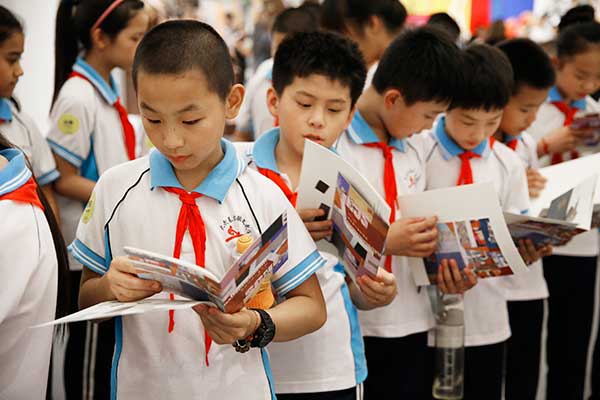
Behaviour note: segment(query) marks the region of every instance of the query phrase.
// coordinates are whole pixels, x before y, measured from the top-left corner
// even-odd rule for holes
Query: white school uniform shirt
[[[464,294],[465,324],[465,346],[481,346],[502,342],[510,336],[510,330],[506,300],[507,296],[503,277],[488,279],[480,279],[477,285]],[[497,193],[504,211],[519,213],[525,213],[529,207],[529,199],[525,171],[519,158],[514,152],[498,141],[492,147],[487,139],[472,151],[481,156],[470,160],[473,174],[474,183],[492,182]],[[427,180],[427,190],[456,186],[461,168],[461,161],[458,155],[464,151],[447,134],[445,128],[445,116],[437,120],[433,130],[419,135],[414,139],[423,141],[425,145]]]
[[[379,61],[376,61],[368,68],[363,91],[368,89],[372,84],[372,81],[375,73],[378,67]]]
[[[52,339],[52,328],[29,329],[34,325],[53,320],[55,316],[58,265],[51,232],[42,209],[30,204],[9,200],[1,200],[0,205],[0,217],[3,225],[0,231],[0,276],[5,284],[0,293],[0,363],[0,399],[45,400]],[[10,193],[24,185],[32,175],[26,165],[23,153],[15,149],[8,149],[0,152],[10,163],[0,171],[0,196]]]
[[[367,311],[359,311],[359,318],[364,336],[391,338],[396,338],[427,331],[434,326],[433,316],[426,291],[417,287],[412,276],[406,257],[394,256],[392,260],[392,270],[397,280],[398,294],[390,305]],[[383,181],[384,159],[381,149],[365,147],[364,144],[380,142],[378,138],[359,112],[356,112],[351,124],[338,141],[336,148],[337,153],[351,163],[363,175],[382,197],[386,197]],[[416,147],[409,141],[392,138],[388,144],[394,146],[393,159],[398,196],[421,192],[425,189],[424,159]],[[401,219],[400,211],[396,209],[396,218]]]
[[[501,278],[505,281],[507,292],[507,299],[510,301],[520,301],[544,299],[549,296],[547,285],[543,273],[543,267],[542,260],[538,260],[528,266],[528,271],[518,275]],[[506,138],[505,141],[513,139],[518,140],[514,152],[522,162],[525,169],[538,169],[539,165],[536,142],[529,133],[523,132],[517,137]]]
[[[273,58],[269,58],[261,63],[256,70],[254,74],[247,83],[244,101],[236,118],[236,126],[238,130],[252,132],[255,140],[259,138],[264,133],[273,127],[275,123],[275,119],[271,114],[267,105],[267,90],[271,87],[273,62]]]
[[[213,343],[209,353],[210,366],[206,367],[203,327],[200,319],[193,310],[177,310],[175,314],[175,326],[172,333],[168,333],[169,316],[166,311],[116,318],[116,344],[113,362],[111,385],[112,398],[152,400],[176,398],[189,399],[274,399],[273,382],[266,349],[254,349],[244,354],[237,353],[232,346]],[[124,255],[123,246],[132,246],[167,255],[173,254],[177,222],[181,204],[179,198],[161,187],[181,187],[168,160],[159,151],[152,151],[149,156],[109,169],[99,180],[78,228],[77,237],[70,248],[76,258],[87,268],[101,275],[107,272],[112,258]],[[204,195],[196,200],[206,228],[206,269],[221,277],[233,263],[235,252],[230,245],[231,229],[256,237],[283,213],[287,212],[289,246],[288,259],[272,277],[272,284],[276,294],[283,297],[307,279],[325,263],[295,210],[272,182],[255,171],[247,168],[231,143],[223,140],[224,157],[194,191]],[[196,262],[190,232],[186,231],[182,242],[181,259]],[[167,299],[167,292],[155,295]]]
[[[31,164],[32,171],[39,185],[41,186],[49,184],[56,180],[60,175],[56,167],[55,161],[49,146],[34,122],[29,116],[19,111],[20,107],[15,99],[10,99],[0,98],[0,121],[0,131],[4,137],[17,147],[23,151]]]
[[[322,251],[321,255],[328,261],[316,274],[327,306],[327,322],[317,331],[292,341],[281,343],[273,343],[268,347],[277,393],[313,393],[347,389],[356,386],[365,380],[367,373],[363,342],[356,309],[353,304],[345,280],[345,273],[336,256]],[[292,187],[289,177],[279,171],[275,157],[275,148],[279,140],[280,134],[279,128],[274,128],[262,136],[244,152],[252,168],[266,168],[279,174],[289,188]]]
[[[556,129],[563,126],[565,119],[564,114],[549,102],[556,101],[564,101],[556,86],[550,90],[547,102],[543,104],[538,112],[536,119],[528,131],[537,142]],[[566,246],[555,247],[553,253],[557,255],[574,256],[585,256],[590,257],[597,256],[600,250],[597,231],[594,229],[576,236]],[[571,106],[576,107],[585,112],[600,112],[600,104],[594,100],[590,95],[585,98],[572,103]],[[591,147],[582,145],[577,147],[577,150],[581,156],[589,155],[600,151],[600,146]],[[551,160],[549,156],[545,156],[540,159],[540,166],[549,166]],[[565,160],[569,160],[569,154],[568,152],[563,155]]]
[[[79,57],[72,69],[85,76],[89,81],[78,77],[69,78],[61,88],[51,112],[51,127],[47,138],[52,150],[59,156],[80,170],[80,175],[93,181],[97,181],[100,175],[109,168],[129,161],[123,137],[123,130],[118,112],[113,105],[119,96],[112,78],[109,86],[89,64]],[[61,214],[61,222],[62,232],[66,242],[74,241],[76,228],[84,208],[84,203],[57,194],[57,201]],[[70,256],[71,270],[81,270],[81,265]]]

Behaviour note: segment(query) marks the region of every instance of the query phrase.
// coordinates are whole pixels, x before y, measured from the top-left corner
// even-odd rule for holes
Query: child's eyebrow
[[[194,111],[200,109],[200,108],[198,105],[194,104],[190,104],[185,107],[181,109],[176,112],[178,114],[184,113],[190,111]]]
[[[140,107],[147,110],[151,112],[157,113],[157,111],[152,108],[144,102],[142,101],[140,105]]]
[[[318,97],[308,92],[301,90],[297,92],[296,93],[296,94],[306,96],[312,99]],[[343,98],[335,98],[331,99],[327,99],[326,101],[331,102],[342,103],[346,103],[347,101]]]

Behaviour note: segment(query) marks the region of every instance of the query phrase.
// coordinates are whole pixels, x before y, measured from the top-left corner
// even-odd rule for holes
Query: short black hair
[[[591,22],[595,21],[595,9],[590,5],[580,5],[574,7],[570,9],[562,16],[558,25],[558,31],[560,32],[565,28],[574,24],[580,23]]]
[[[274,33],[291,34],[299,32],[311,32],[319,30],[319,21],[308,7],[301,6],[296,8],[288,8],[279,13],[274,20],[271,30]]]
[[[388,31],[393,33],[401,30],[406,22],[407,16],[407,10],[399,0],[325,0],[322,5],[322,24],[324,28],[342,33],[347,33],[348,23],[353,24],[361,33],[372,15],[380,18]]]
[[[435,13],[430,16],[426,24],[435,26],[449,34],[452,40],[456,42],[460,36],[461,31],[460,27],[456,21],[448,14],[444,12],[438,12],[440,13]]]
[[[133,63],[132,74],[134,87],[137,91],[137,77],[140,70],[150,74],[181,74],[194,69],[199,69],[205,75],[209,89],[225,100],[234,82],[234,73],[231,59],[226,43],[212,27],[204,23],[193,20],[175,20],[162,23],[156,26],[146,34],[137,47]]]
[[[538,89],[547,89],[553,86],[555,82],[555,71],[550,58],[542,48],[530,39],[522,38],[517,38],[501,42],[497,46],[506,56],[511,64],[513,72],[513,85],[512,94],[515,95],[523,85],[529,86]]]
[[[591,45],[596,45],[600,44],[600,24],[596,22],[588,22],[586,23],[577,23],[570,25],[562,30],[558,37],[556,45],[558,58],[563,59],[570,58],[587,51]]]
[[[341,83],[350,88],[351,104],[352,108],[361,94],[363,89],[366,77],[366,66],[358,46],[352,41],[338,34],[330,32],[301,32],[287,37],[281,43],[274,57],[272,76],[272,84],[278,95],[282,94],[285,88],[291,84],[296,77],[304,78],[314,74],[322,75],[330,79]]]
[[[460,108],[471,110],[475,109],[489,111],[503,109],[508,103],[512,94],[513,82],[513,71],[509,60],[498,48],[485,44],[474,44],[463,50],[460,86],[451,103],[449,109]]]
[[[456,90],[461,66],[461,54],[459,49],[446,33],[437,28],[424,26],[413,30],[408,30],[395,39],[385,51],[374,75],[372,83],[378,93],[382,94],[388,89],[394,88],[401,92],[406,103],[411,105],[419,101],[427,102],[429,101],[450,102]]]

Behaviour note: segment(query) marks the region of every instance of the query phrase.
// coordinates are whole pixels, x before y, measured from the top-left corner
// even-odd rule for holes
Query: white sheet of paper
[[[100,303],[59,319],[31,327],[36,328],[72,322],[110,318],[117,316],[130,315],[158,311],[163,311],[190,308],[204,302],[182,299],[174,299],[176,300],[164,299],[149,298],[138,301],[130,302],[109,301]],[[205,304],[213,305],[208,303]]]
[[[538,216],[543,209],[548,207],[552,200],[593,176],[596,175],[596,185],[594,188],[593,204],[600,204],[600,190],[597,190],[600,178],[598,171],[600,171],[600,153],[584,157],[543,168],[539,170],[540,174],[544,176],[547,180],[546,185],[539,197],[531,200],[530,215]],[[589,229],[589,224],[586,228],[582,226],[582,229]]]
[[[391,212],[390,208],[382,197],[364,177],[349,163],[331,150],[309,140],[305,140],[302,169],[298,190],[297,209],[318,209],[323,203],[329,207],[329,218],[332,208],[338,174],[342,174],[360,193],[379,216],[388,221]],[[337,254],[337,248],[325,240],[321,240],[317,243],[319,250],[326,251],[333,254]],[[323,192],[317,189],[317,184],[321,181],[329,187]]]
[[[422,217],[437,216],[439,223],[475,220],[487,218],[494,234],[497,244],[514,274],[521,273],[527,271],[527,267],[523,261],[509,233],[497,195],[491,183],[484,183],[432,190],[412,195],[401,196],[399,200],[400,210],[402,217]],[[409,262],[415,281],[417,285],[426,285],[430,284],[422,258],[409,258]]]

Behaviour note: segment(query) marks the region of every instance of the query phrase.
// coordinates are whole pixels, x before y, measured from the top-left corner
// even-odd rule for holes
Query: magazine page
[[[108,301],[97,304],[56,320],[33,326],[35,328],[80,321],[91,320],[101,320],[117,316],[130,315],[150,312],[172,310],[190,308],[196,305],[203,303],[202,301],[189,300],[181,299],[171,300],[167,298],[156,298],[152,297],[137,301],[131,302]]]
[[[416,258],[409,258],[409,262],[416,284],[421,285],[435,284],[438,268],[442,259],[454,259],[461,270],[471,266],[480,279],[521,273],[528,270],[512,239],[504,218],[497,195],[491,183],[484,183],[432,190],[412,195],[399,197],[400,210],[403,217],[421,217],[434,215],[438,217],[438,247],[435,253],[426,259]]]
[[[351,165],[331,150],[309,140],[305,140],[304,152],[302,166],[302,171],[298,188],[297,208],[301,209],[310,208],[320,208],[325,210],[326,216],[319,218],[322,220],[331,219],[334,198],[339,173],[347,180],[358,191],[375,213],[385,221],[389,221],[389,217],[391,212],[390,208],[382,197],[362,175]],[[337,248],[330,241],[322,240],[317,243],[319,250],[334,254],[338,253]]]
[[[574,236],[585,231],[573,223],[565,221],[509,213],[505,213],[505,219],[509,230],[513,240],[527,239],[531,240],[536,248],[547,245],[558,246],[562,246],[569,242]]]
[[[529,214],[533,216],[538,216],[543,215],[544,210],[549,209],[551,202],[593,176],[597,178],[594,186],[593,205],[600,205],[600,190],[596,190],[598,187],[598,183],[600,167],[600,153],[597,154],[590,155],[540,169],[539,171],[547,180],[546,185],[539,197],[531,199],[531,206]]]
[[[288,259],[288,236],[287,213],[284,212],[265,230],[258,240],[254,241],[250,247],[244,252],[220,282],[222,289],[223,311],[230,313],[239,311],[258,291],[262,282],[269,279]]]
[[[149,280],[155,280],[160,282],[164,290],[185,298],[200,301],[208,301],[214,303],[221,309],[223,308],[222,294],[223,290],[218,278],[213,274],[207,270],[187,261],[173,258],[141,249],[126,246],[123,250],[127,255],[130,261],[136,269],[138,277]]]
[[[350,277],[355,281],[357,277],[368,275],[374,278],[377,274],[377,270],[382,264],[384,258],[383,253],[389,224],[376,213],[361,194],[342,174],[338,174],[337,184],[335,190],[332,213],[333,230],[332,241],[337,250],[343,265]]]

